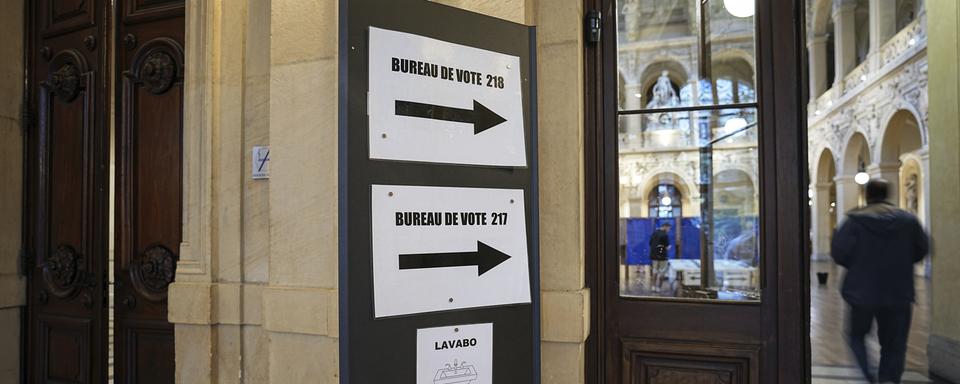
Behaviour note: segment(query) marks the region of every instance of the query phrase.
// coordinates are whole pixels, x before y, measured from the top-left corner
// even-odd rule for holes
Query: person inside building
[[[669,267],[668,256],[668,251],[670,247],[668,233],[671,226],[669,222],[664,221],[660,225],[652,234],[649,241],[650,249],[650,255],[652,263],[653,286],[652,288],[654,292],[660,292],[662,282],[667,276]]]
[[[831,249],[833,259],[848,270],[841,288],[842,296],[849,306],[849,315],[847,319],[847,341],[856,360],[867,380],[899,383],[903,373],[914,298],[914,264],[921,261],[927,254],[929,249],[928,238],[917,218],[909,212],[898,208],[887,202],[889,186],[885,180],[875,178],[866,184],[866,206],[850,212],[834,236]],[[881,354],[877,377],[870,369],[865,337],[871,330],[874,319],[877,323]]]

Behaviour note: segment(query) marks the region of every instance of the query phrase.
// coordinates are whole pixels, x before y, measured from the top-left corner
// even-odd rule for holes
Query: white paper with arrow
[[[523,189],[509,189],[373,185],[371,210],[374,305],[375,317],[380,317],[531,302]]]
[[[370,158],[375,159],[496,166],[525,167],[526,163],[520,62],[518,57],[406,33],[370,27],[368,115],[369,121]]]

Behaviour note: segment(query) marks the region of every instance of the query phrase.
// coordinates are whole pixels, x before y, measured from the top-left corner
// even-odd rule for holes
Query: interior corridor
[[[858,371],[843,338],[844,321],[846,316],[846,306],[839,291],[844,269],[830,261],[813,261],[810,268],[811,306],[811,345],[814,383],[860,383]],[[917,296],[909,338],[906,368],[903,383],[935,383],[928,376],[927,344],[929,336],[930,292],[930,281],[918,275],[915,280],[916,284]],[[876,326],[868,341],[874,368],[879,357],[879,346],[876,340]],[[826,284],[820,285],[817,278],[817,272],[828,272],[828,280]]]

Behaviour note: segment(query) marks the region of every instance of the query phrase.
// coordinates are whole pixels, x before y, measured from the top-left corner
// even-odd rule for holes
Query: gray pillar
[[[813,216],[811,222],[811,228],[812,246],[813,252],[812,259],[817,260],[824,260],[829,259],[830,251],[830,243],[832,238],[831,217],[834,213],[831,210],[831,206],[830,193],[831,183],[816,183],[811,186],[813,193],[811,212]]]
[[[870,0],[869,7],[870,53],[878,52],[880,47],[890,39],[896,32],[896,0]]]
[[[852,70],[856,65],[857,60],[856,53],[856,30],[855,14],[856,2],[852,1],[843,0],[835,2],[832,14],[834,23],[835,49],[835,75],[834,84],[838,84],[842,83],[844,76]]]
[[[828,85],[826,80],[827,72],[827,38],[823,35],[815,36],[808,41],[807,45],[809,53],[809,67],[810,95],[812,101],[818,97],[826,90]]]
[[[853,209],[857,208],[860,204],[861,186],[854,181],[854,175],[842,175],[835,178],[836,192],[837,198],[836,211],[838,223],[844,219],[846,213]]]

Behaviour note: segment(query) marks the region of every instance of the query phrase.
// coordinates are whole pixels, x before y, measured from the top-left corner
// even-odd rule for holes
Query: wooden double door
[[[26,72],[24,269],[28,279],[28,312],[25,326],[26,376],[29,383],[105,383],[111,378],[117,383],[173,383],[174,374],[174,328],[167,321],[167,286],[174,280],[181,238],[182,184],[182,113],[184,62],[184,0],[28,0]]]

